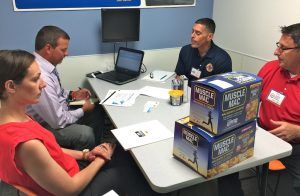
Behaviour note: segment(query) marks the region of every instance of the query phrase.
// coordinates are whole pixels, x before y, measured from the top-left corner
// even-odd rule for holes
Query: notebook
[[[120,47],[118,52],[117,59],[114,70],[113,71],[105,72],[106,73],[96,75],[97,78],[100,79],[116,84],[120,85],[123,84],[136,80],[140,74],[141,66],[143,61],[144,53],[143,51],[128,48]]]

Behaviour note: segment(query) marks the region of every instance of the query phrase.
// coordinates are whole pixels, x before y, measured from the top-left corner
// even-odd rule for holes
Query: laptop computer
[[[123,84],[136,80],[140,74],[141,66],[143,61],[144,53],[143,51],[128,48],[120,47],[118,51],[117,60],[115,65],[115,69],[113,71],[105,72],[106,73],[96,75],[97,78],[100,79],[116,84],[120,85]]]

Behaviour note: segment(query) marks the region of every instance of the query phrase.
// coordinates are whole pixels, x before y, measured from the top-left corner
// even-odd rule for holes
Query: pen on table
[[[161,80],[163,79],[168,75],[164,75],[164,76],[159,79]]]
[[[94,73],[91,73],[91,75],[93,78],[97,78],[96,77]]]
[[[117,92],[116,91],[112,92],[102,103],[103,105],[104,103],[105,102],[110,98]]]

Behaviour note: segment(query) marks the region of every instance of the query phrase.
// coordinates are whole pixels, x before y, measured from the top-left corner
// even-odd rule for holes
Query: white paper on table
[[[114,135],[125,150],[144,145],[171,138],[173,137],[173,133],[170,131],[162,124],[157,120],[151,120],[153,121],[148,121],[117,129],[111,130]]]
[[[143,112],[147,112],[148,113],[152,112],[154,108],[156,108],[159,104],[159,102],[157,101],[147,101],[144,106]]]
[[[150,86],[146,86],[142,88],[139,91],[141,95],[145,95],[157,98],[164,99],[169,99],[169,93],[170,89],[155,87]]]
[[[165,81],[169,78],[175,74],[175,72],[164,71],[160,70],[155,70],[151,72],[153,77],[151,79],[150,74],[150,73],[143,78],[141,79],[144,80],[153,81],[157,81],[161,82]]]
[[[120,196],[113,190],[112,190],[108,192],[101,196]]]
[[[107,94],[100,104],[116,106],[122,106],[126,107],[131,106],[135,103],[135,99],[139,96],[139,91],[137,90],[109,90]],[[113,95],[111,94],[114,93]],[[110,96],[111,95],[113,96]]]

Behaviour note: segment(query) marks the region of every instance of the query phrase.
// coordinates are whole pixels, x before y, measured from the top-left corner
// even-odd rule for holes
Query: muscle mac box
[[[205,177],[210,178],[240,162],[247,159],[253,155],[254,151],[254,146],[256,127],[256,121],[252,121],[222,135],[214,135],[202,129],[195,124],[189,121],[189,117],[178,119],[175,123],[173,150],[174,157]]]
[[[212,76],[191,82],[191,88],[190,115],[190,121],[198,125],[202,128],[218,136],[257,118],[258,108],[260,99],[261,85],[261,78],[260,78],[253,74],[242,72],[231,72]]]

